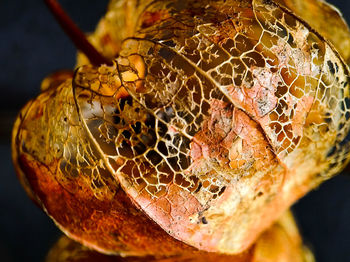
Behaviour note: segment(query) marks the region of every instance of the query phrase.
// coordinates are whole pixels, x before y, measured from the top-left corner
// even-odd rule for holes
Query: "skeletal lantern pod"
[[[13,158],[19,177],[27,192],[47,213],[67,235],[85,245],[105,253],[117,253],[127,255],[171,255],[196,250],[236,254],[245,250],[255,242],[260,234],[277,220],[288,207],[310,190],[340,171],[348,162],[348,139],[350,110],[349,97],[349,71],[345,61],[349,61],[349,30],[338,11],[323,1],[265,1],[261,0],[197,1],[126,1],[111,1],[107,13],[89,39],[107,59],[97,63],[89,54],[79,54],[77,67],[72,78],[69,73],[52,76],[43,81],[41,94],[22,109],[13,130]],[[326,27],[323,18],[330,15]]]

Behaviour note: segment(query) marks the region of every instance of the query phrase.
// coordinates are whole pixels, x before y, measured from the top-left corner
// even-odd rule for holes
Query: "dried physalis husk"
[[[119,261],[128,262],[140,262],[144,261],[155,262],[198,262],[204,261],[209,262],[283,262],[313,262],[314,258],[308,249],[303,246],[296,225],[290,212],[286,212],[276,223],[261,235],[253,246],[247,251],[238,255],[228,255],[198,251],[174,256],[166,258],[161,256],[133,257],[129,257],[109,256],[101,254],[89,249],[66,237],[61,237],[57,243],[52,247],[47,256],[46,262],[93,262],[97,261],[102,262],[115,262]]]
[[[25,106],[16,122],[13,135],[13,158],[21,181],[31,197],[38,203],[67,235],[89,247],[103,252],[127,255],[173,255],[200,250],[233,254],[239,253],[251,246],[265,229],[272,225],[288,207],[310,190],[340,171],[348,163],[350,105],[349,100],[349,70],[344,60],[348,60],[348,47],[342,49],[342,39],[349,41],[349,30],[337,11],[325,3],[311,0],[305,2],[307,14],[302,11],[303,2],[254,0],[182,1],[111,1],[109,10],[90,39],[106,57],[116,57],[113,66],[91,66],[80,54],[74,77],[57,86],[52,85]],[[336,15],[328,21],[339,29],[324,28],[323,15]]]

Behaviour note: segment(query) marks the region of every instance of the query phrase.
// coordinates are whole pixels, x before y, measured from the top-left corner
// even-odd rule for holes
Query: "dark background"
[[[41,80],[51,72],[60,69],[73,67],[75,62],[75,49],[56,23],[41,1],[11,0],[0,0],[0,129],[0,261],[42,261],[49,249],[61,234],[48,217],[31,202],[22,189],[16,178],[11,160],[10,145],[10,137],[12,125],[16,115],[25,102],[38,94]],[[319,262],[334,262],[350,261],[350,173],[349,176],[341,175],[327,182],[298,202],[293,208],[305,242],[310,246]],[[103,16],[108,0],[60,0],[62,4],[81,28],[87,32],[92,31],[99,18]],[[329,1],[340,8],[348,22],[350,21],[350,2],[346,0]]]

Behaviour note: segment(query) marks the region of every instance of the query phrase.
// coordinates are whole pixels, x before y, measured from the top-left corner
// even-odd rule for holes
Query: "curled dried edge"
[[[195,261],[222,262],[226,261],[235,262],[262,262],[266,261],[273,262],[278,262],[282,261],[289,262],[314,262],[314,259],[310,251],[302,245],[297,227],[290,212],[286,212],[275,224],[262,234],[254,245],[250,250],[240,255],[227,255],[203,252],[195,252],[167,257],[158,256],[136,257],[127,257],[123,258],[119,257],[102,255],[79,244],[66,237],[61,237],[56,244],[52,247],[47,256],[46,262],[77,262],[82,261],[86,262],[93,261],[109,262],[124,261],[129,262],[150,261],[155,262],[190,261],[197,262]]]

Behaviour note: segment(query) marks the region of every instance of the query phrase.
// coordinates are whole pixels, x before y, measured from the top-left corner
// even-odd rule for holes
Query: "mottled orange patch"
[[[309,31],[303,28],[299,28],[294,35],[297,48],[293,48],[283,40],[279,40],[276,45],[271,48],[271,51],[277,56],[278,60],[279,68],[289,68],[291,65],[295,66],[297,75],[310,75],[313,73],[311,63],[311,56],[309,48],[306,44]]]
[[[292,127],[294,135],[298,136],[302,136],[305,123],[306,119],[311,108],[314,100],[314,98],[310,96],[303,96],[297,103],[296,109],[294,115],[292,119]]]
[[[195,135],[191,144],[191,156],[194,162],[193,167],[201,158],[212,161],[215,160],[223,167],[240,168],[249,162],[254,162],[258,165],[256,168],[268,167],[274,160],[274,156],[267,141],[257,123],[241,110],[235,108],[230,104],[217,100],[212,99],[210,105],[210,117],[204,122],[201,130]]]
[[[242,108],[249,114],[257,118],[262,117],[272,111],[276,107],[277,103],[277,98],[275,95],[278,85],[280,81],[278,74],[272,72],[267,68],[253,68],[252,70],[254,78],[253,86],[249,88],[244,86],[240,87],[235,86],[231,86],[228,91],[235,104]]]
[[[233,106],[222,101],[213,99],[210,103],[210,116],[208,120],[204,122],[201,130],[195,135],[191,144],[191,155],[193,159],[198,159],[203,158],[208,160],[213,159],[217,160],[221,166],[226,166],[229,162],[228,158],[229,150],[233,140],[236,138],[236,134],[232,131],[233,111]]]
[[[172,183],[167,186],[167,192],[165,195],[158,198],[150,199],[149,195],[141,193],[138,197],[134,198],[144,211],[152,218],[157,221],[157,223],[169,233],[176,233],[175,237],[179,239],[190,239],[194,233],[194,228],[190,221],[189,217],[194,214],[200,212],[203,208],[196,198],[189,192]]]

